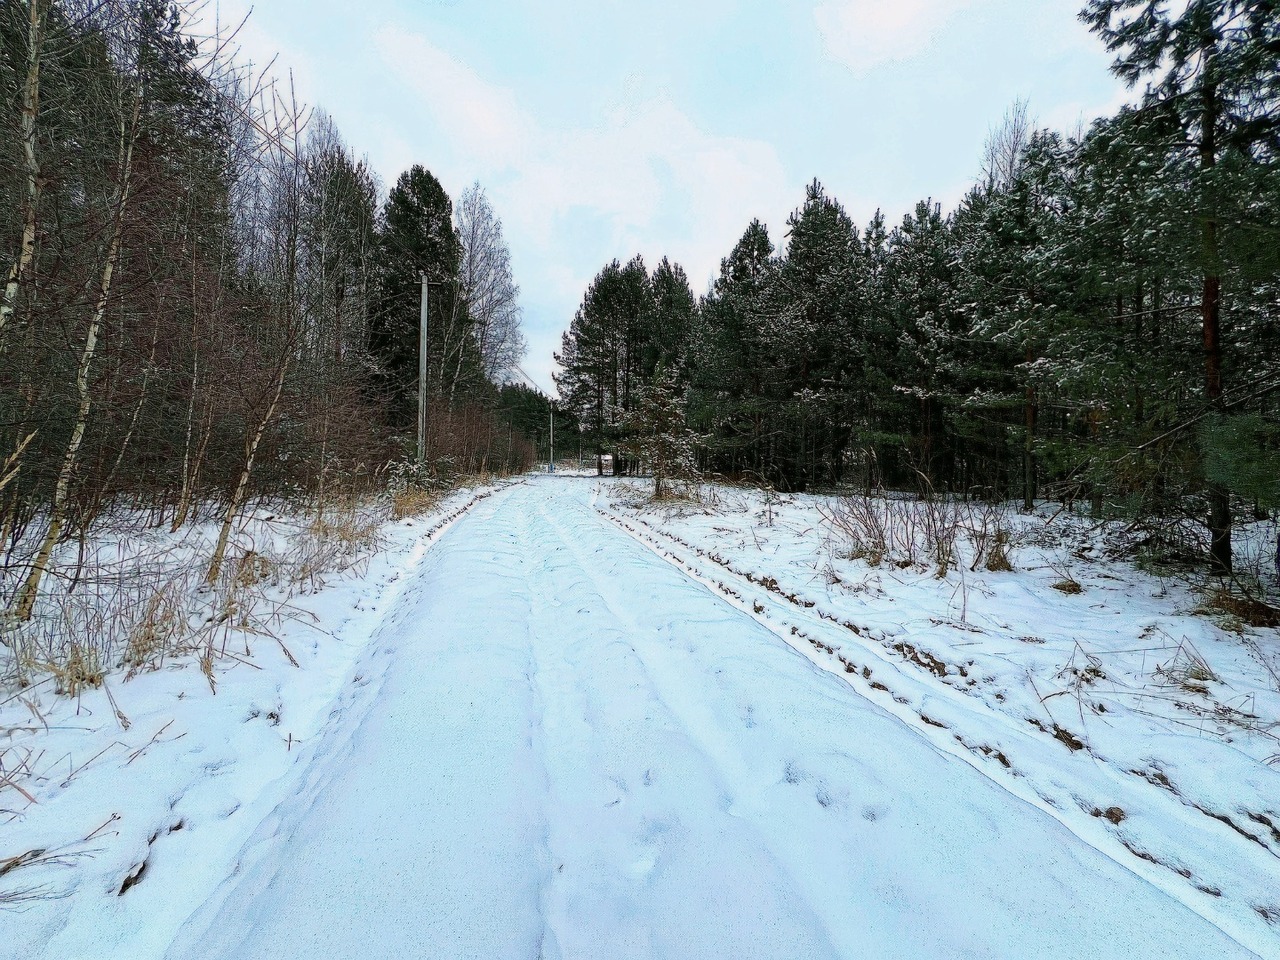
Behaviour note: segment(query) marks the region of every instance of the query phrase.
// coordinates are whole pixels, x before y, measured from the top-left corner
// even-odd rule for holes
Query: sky
[[[503,221],[522,300],[529,351],[521,368],[545,391],[553,390],[554,353],[590,280],[606,262],[642,254],[651,269],[663,255],[683,265],[700,295],[753,217],[765,223],[775,244],[785,244],[786,218],[803,200],[805,185],[817,177],[860,224],[881,208],[891,224],[925,198],[953,205],[975,181],[985,138],[1015,100],[1026,99],[1039,124],[1068,132],[1123,103],[1127,93],[1108,71],[1109,56],[1075,17],[1084,0],[662,0],[625,4],[585,0],[213,0],[205,15],[233,24],[250,14],[237,38],[243,58],[291,77],[300,100],[330,115],[357,156],[365,156],[387,189],[414,162],[431,169],[455,200],[469,184],[480,182]]]

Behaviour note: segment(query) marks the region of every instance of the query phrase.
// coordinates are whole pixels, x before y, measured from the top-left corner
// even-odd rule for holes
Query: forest
[[[214,520],[221,526],[207,573],[215,581],[233,526],[248,504],[268,498],[300,503],[382,489],[390,482],[443,483],[458,475],[526,470],[535,456],[529,423],[543,424],[549,400],[505,383],[524,352],[518,289],[499,217],[478,182],[454,200],[423,165],[404,172],[388,191],[323,111],[302,105],[289,84],[240,61],[234,24],[218,27],[206,5],[147,0],[4,0],[0,5],[0,90],[6,135],[0,153],[0,245],[6,257],[0,307],[0,607],[12,623],[30,619],[46,576],[78,578],[50,561],[59,544],[89,541],[104,525],[178,530],[193,520]],[[426,462],[416,458],[420,298],[423,278],[430,282]]]
[[[894,224],[880,211],[861,225],[815,179],[780,234],[754,219],[722,262],[711,290],[696,298],[682,269],[664,260],[650,273],[641,258],[604,265],[587,290],[562,345],[560,389],[598,451],[625,450],[631,438],[646,431],[640,398],[665,395],[682,413],[680,429],[695,437],[685,468],[798,491],[827,488],[936,490],[976,497],[1080,502],[1096,516],[1147,521],[1166,548],[1230,573],[1233,517],[1264,518],[1280,504],[1280,86],[1280,16],[1273,4],[1216,0],[1187,4],[1181,13],[1137,0],[1090,0],[1079,17],[1115,57],[1113,70],[1135,90],[1134,103],[1071,134],[1037,127],[1025,102],[1017,102],[991,132],[973,186],[953,210],[926,198]],[[630,461],[622,454],[612,464],[625,473]]]
[[[0,0],[0,960],[494,957],[812,960],[964,958],[1280,959],[1280,0],[814,0],[801,4],[650,4],[270,0],[248,21],[218,21],[250,0]],[[1124,104],[1066,130],[1038,122],[1027,89],[1058,117],[1081,102]],[[253,62],[248,51],[280,47],[297,57],[298,84],[284,62]],[[304,102],[310,63],[332,112]],[[895,201],[854,206],[844,183]],[[553,397],[531,381],[555,360]]]

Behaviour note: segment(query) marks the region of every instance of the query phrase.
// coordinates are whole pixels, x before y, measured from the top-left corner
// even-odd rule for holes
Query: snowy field
[[[848,540],[832,522],[834,500],[720,487],[704,487],[701,503],[656,507],[646,502],[647,484],[625,481],[602,487],[596,509],[660,555],[695,577],[934,744],[1051,815],[1067,829],[1266,956],[1280,956],[1280,631],[1252,627],[1221,611],[1205,610],[1206,598],[1184,578],[1153,576],[1109,557],[1108,530],[1048,506],[1029,516],[1005,514],[1013,539],[1010,571],[972,570],[963,537],[952,569],[940,579],[927,551],[916,547],[916,563],[901,560],[905,547],[875,563],[849,557]],[[1242,565],[1265,570],[1270,526],[1241,539]]]
[[[717,488],[697,504],[654,509],[631,481],[535,476],[501,490],[463,492],[430,516],[388,526],[374,558],[296,598],[271,637],[245,634],[251,655],[219,661],[212,685],[198,667],[171,665],[78,697],[0,705],[7,780],[0,797],[0,957],[45,958],[703,958],[1280,958],[1280,797],[1276,633],[1190,612],[1203,601],[1184,586],[1102,558],[1065,519],[1012,518],[1011,571],[969,570],[963,558],[941,579],[925,566],[852,558],[829,526],[830,501]]]

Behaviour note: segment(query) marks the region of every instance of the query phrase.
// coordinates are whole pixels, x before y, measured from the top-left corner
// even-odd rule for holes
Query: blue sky
[[[1074,19],[1082,0],[654,0],[644,4],[610,4],[595,0],[538,0],[519,4],[477,0],[258,0],[240,38],[243,55],[261,64],[278,53],[276,73],[291,69],[300,98],[330,114],[346,138],[389,185],[413,162],[433,170],[454,198],[474,180],[484,185],[506,228],[523,302],[530,349],[523,367],[545,390],[551,388],[552,354],[589,280],[606,261],[642,253],[651,266],[664,254],[684,265],[700,294],[752,217],[765,221],[776,244],[808,181],[818,177],[860,223],[880,207],[892,223],[922,198],[954,203],[975,179],[984,138],[1016,98],[1026,98],[1040,124],[1066,130],[1118,106],[1126,93],[1110,75],[1102,46]],[[236,21],[251,8],[249,0],[215,0],[223,21]]]

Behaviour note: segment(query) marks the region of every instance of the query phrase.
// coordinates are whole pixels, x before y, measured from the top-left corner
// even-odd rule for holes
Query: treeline
[[[1116,73],[1147,88],[1141,101],[1073,136],[1035,128],[1019,103],[989,139],[978,182],[953,211],[927,200],[892,227],[879,212],[862,227],[815,181],[790,219],[781,250],[758,221],[751,222],[706,295],[695,300],[680,269],[664,261],[650,277],[640,259],[607,265],[592,283],[563,341],[560,391],[599,450],[626,448],[629,418],[642,386],[667,383],[700,436],[702,468],[801,491],[815,485],[919,487],[986,496],[1086,500],[1097,514],[1201,520],[1209,527],[1213,568],[1230,571],[1232,511],[1280,506],[1280,11],[1271,3],[1192,0],[1181,14],[1126,0],[1092,0],[1080,15],[1116,55]]]
[[[0,249],[5,257],[0,305],[0,545],[5,565],[3,608],[22,619],[29,616],[54,548],[121,503],[145,511],[152,524],[178,528],[194,515],[222,520],[212,579],[237,514],[255,496],[310,497],[367,488],[379,482],[389,463],[412,455],[416,425],[420,273],[432,280],[427,473],[525,470],[535,453],[528,438],[498,414],[498,386],[523,353],[518,296],[500,223],[478,184],[463,194],[456,208],[433,175],[416,165],[382,199],[379,181],[323,114],[309,115],[282,86],[266,83],[225,53],[232,40],[196,39],[195,5],[155,0],[0,0],[0,99],[5,135],[0,146]]]

